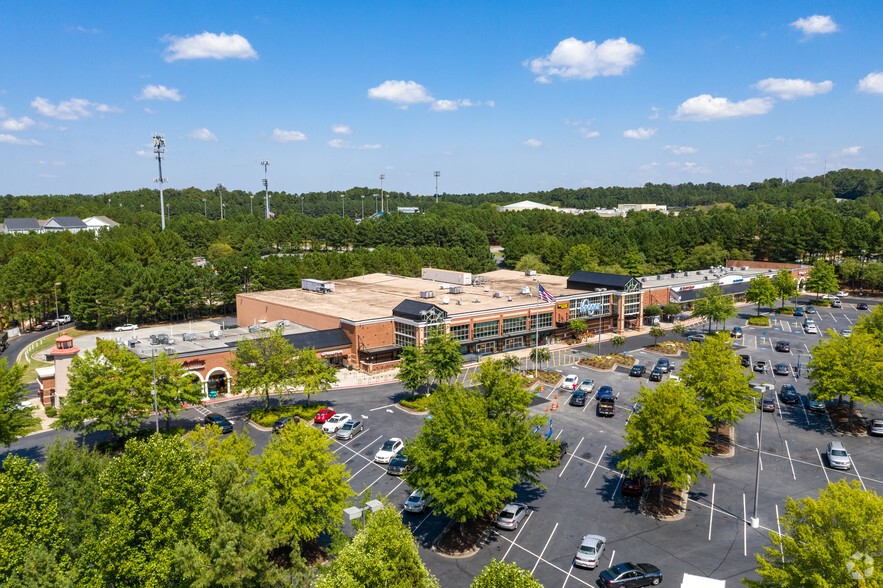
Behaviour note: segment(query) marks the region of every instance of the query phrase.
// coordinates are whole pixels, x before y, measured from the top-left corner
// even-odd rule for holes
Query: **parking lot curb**
[[[653,518],[661,522],[669,522],[681,520],[686,517],[687,495],[687,490],[685,489],[680,492],[680,503],[677,514],[670,516],[663,516],[654,514],[648,511],[645,507],[645,499],[646,495],[650,490],[648,486],[641,498],[639,506],[641,513],[648,517]]]
[[[489,523],[487,528],[482,534],[476,543],[469,551],[461,553],[450,553],[441,549],[438,545],[445,533],[455,522],[451,519],[447,524],[442,531],[433,542],[430,548],[432,552],[436,553],[442,557],[450,559],[465,559],[476,555],[487,541],[493,531],[493,525]]]
[[[266,427],[259,424],[251,419],[247,417],[244,419],[245,423],[250,425],[260,431],[267,432],[271,432],[273,427]]]
[[[425,416],[429,414],[429,411],[418,411],[411,409],[406,408],[397,402],[394,406],[401,411],[407,414],[419,416]]]

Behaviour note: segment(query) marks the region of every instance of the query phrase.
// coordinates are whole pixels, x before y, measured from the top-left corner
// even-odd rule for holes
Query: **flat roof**
[[[761,275],[774,275],[782,268],[770,269],[752,268],[742,269],[746,266],[737,266],[732,269],[727,267],[713,271],[709,268],[693,271],[672,272],[661,274],[655,274],[639,278],[643,289],[672,288],[716,281],[725,276],[736,278],[741,276],[746,281]],[[800,266],[791,269],[809,270],[812,266]]]

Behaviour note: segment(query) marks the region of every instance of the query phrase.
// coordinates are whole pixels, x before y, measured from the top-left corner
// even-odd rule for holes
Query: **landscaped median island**
[[[682,351],[686,351],[690,344],[690,342],[677,340],[669,340],[644,347],[644,349],[651,352],[667,355],[679,355]]]
[[[582,366],[600,370],[607,370],[614,369],[616,365],[621,365],[626,367],[630,367],[636,363],[635,357],[620,353],[581,359],[578,363]]]
[[[399,405],[410,411],[420,412],[422,413],[428,411],[430,396],[422,394],[416,394],[399,400]]]
[[[249,419],[258,425],[265,427],[272,427],[276,420],[283,417],[296,416],[306,421],[312,422],[316,414],[328,406],[323,403],[312,403],[308,406],[305,404],[299,404],[275,407],[267,409],[259,408],[251,410],[249,414]]]

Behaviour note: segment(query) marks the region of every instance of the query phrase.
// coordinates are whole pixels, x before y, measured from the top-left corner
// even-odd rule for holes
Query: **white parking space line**
[[[776,517],[777,529],[777,534],[781,537],[782,537],[780,521],[778,505],[777,503],[775,506]],[[785,563],[784,554],[784,550],[782,550],[782,563],[784,564]]]
[[[404,480],[400,480],[398,484],[388,493],[386,494],[386,498],[389,499],[389,496],[399,488],[404,482]]]
[[[734,512],[723,509],[715,506],[714,511],[728,519],[731,519],[739,523],[747,522],[745,518],[739,516]],[[709,504],[688,497],[688,502],[693,503],[704,508],[712,508]],[[764,531],[773,532],[773,530],[761,524],[758,528]]]
[[[830,314],[831,318],[835,321],[833,322],[837,322],[837,321],[836,317],[832,314]]]
[[[805,416],[807,425],[809,425],[810,422],[808,417],[808,413],[806,409],[805,403],[801,400],[799,400],[800,404]]]
[[[710,516],[709,520],[708,539],[710,542],[712,531],[712,522],[714,511],[714,504],[716,484],[714,482],[712,486],[711,501]]]
[[[338,443],[339,447],[332,452],[337,453],[341,449],[346,448],[355,453],[359,453],[364,450],[364,449],[359,452],[355,452],[348,447],[349,443],[356,439],[352,439],[346,443]],[[368,446],[372,445],[382,438],[382,436],[378,436],[375,440],[368,444]],[[366,433],[369,429],[365,429]]]
[[[412,534],[415,534],[422,524],[431,516],[431,512],[425,512],[424,517],[417,526],[412,529]]]
[[[512,540],[510,545],[503,557],[500,561],[505,561],[511,549],[516,543],[521,533],[524,529],[529,521],[534,511],[530,511],[524,521],[520,526],[514,540]],[[503,536],[498,533],[498,536]]]
[[[571,574],[574,567],[572,562],[570,567],[567,571],[567,575],[561,588],[565,588],[569,579],[572,577]]]
[[[582,442],[584,441],[585,437],[583,437],[579,442],[576,448],[573,452],[571,452],[570,456],[567,462],[561,470],[559,474],[559,478],[562,476],[572,460],[574,455],[578,450]]]
[[[536,553],[526,548],[516,544],[513,540],[499,534],[498,537],[511,543],[510,550],[512,546],[518,547],[519,549],[532,556],[537,557]],[[548,560],[543,560],[544,563],[557,570],[562,573],[566,573],[566,570]],[[584,585],[593,588],[597,585],[585,581],[577,576],[571,576],[574,580],[579,582]]]
[[[789,461],[791,467],[793,479],[796,480],[796,474],[794,468],[793,461],[791,456],[789,447],[788,442],[786,439],[785,442],[784,442]]]
[[[621,486],[622,482],[624,478],[624,472],[620,472],[616,487],[615,487],[610,496],[611,500],[613,499]]]
[[[614,549],[611,553],[610,559],[609,562],[608,567],[612,567],[614,565],[613,561],[614,562],[615,551]]]
[[[602,458],[607,449],[608,445],[605,445],[588,479],[584,487],[586,489],[599,465]]]
[[[821,467],[825,473],[827,479],[827,468],[825,467],[817,448],[816,451],[819,458],[819,464],[814,463],[798,459],[792,459],[792,461],[810,467]],[[756,447],[752,448],[741,444],[736,444],[736,447],[756,455],[757,449]],[[863,476],[863,480],[877,484],[883,485],[883,480]],[[787,459],[787,457],[774,453],[763,451],[762,455],[776,458]],[[847,471],[843,474],[849,477],[856,474],[852,472]]]
[[[557,442],[559,438],[563,432],[563,429],[562,429],[560,431],[559,429],[558,435],[556,435],[555,439]]]
[[[860,482],[863,489],[863,490],[867,491],[867,489],[861,476],[858,471],[854,460],[852,460],[852,466],[855,473],[855,474]]]
[[[830,479],[827,473],[827,469],[826,469],[819,452],[818,448],[816,448],[816,452],[819,460],[819,462],[825,475],[827,483],[830,484]]]
[[[743,555],[747,558],[747,533],[748,523],[747,519],[746,496],[743,492]]]
[[[396,406],[396,405],[394,402],[393,404],[390,404],[383,406],[378,407],[374,408],[368,410],[370,411],[374,411],[388,408]]]
[[[538,565],[542,559],[545,552],[553,536],[556,531],[559,524],[556,522],[554,527],[552,531],[545,544],[543,549],[539,555],[535,564],[531,571],[531,575],[534,573]]]
[[[385,477],[387,476],[386,472],[384,472],[376,479],[369,485],[367,486],[361,491],[356,495],[359,496],[369,489],[380,480]]]

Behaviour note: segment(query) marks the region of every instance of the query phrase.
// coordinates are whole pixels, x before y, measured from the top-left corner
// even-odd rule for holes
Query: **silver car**
[[[851,461],[849,455],[841,441],[833,441],[828,443],[826,452],[830,468],[848,470],[851,466]]]
[[[497,526],[502,529],[513,530],[517,529],[518,525],[525,517],[527,513],[527,506],[522,503],[508,503],[499,514],[496,523]]]
[[[404,504],[404,510],[410,513],[421,513],[432,504],[434,498],[430,495],[425,493],[421,488],[412,492]]]
[[[586,535],[582,540],[582,542],[574,558],[573,562],[574,566],[592,569],[597,567],[606,545],[606,538],[598,535]]]
[[[361,421],[356,421],[350,420],[337,431],[336,436],[337,440],[350,440],[363,431],[363,425]]]

